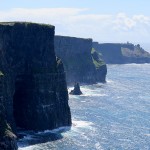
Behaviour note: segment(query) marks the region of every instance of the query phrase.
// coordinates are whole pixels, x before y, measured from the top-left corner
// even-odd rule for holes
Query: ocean
[[[55,130],[35,133],[33,132],[24,133],[24,138],[18,141],[19,150],[150,150],[150,64],[126,64],[124,65],[108,65],[107,84],[102,84],[100,83],[92,85],[82,85],[81,89],[84,95],[78,96],[69,95],[69,104],[71,109],[73,124],[70,130],[68,130],[68,127],[63,127]],[[69,87],[69,91],[73,88]]]

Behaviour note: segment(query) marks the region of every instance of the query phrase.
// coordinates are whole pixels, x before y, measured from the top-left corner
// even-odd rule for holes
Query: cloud
[[[150,17],[149,17],[142,15],[134,15],[133,18],[133,20],[138,21],[136,22],[142,23],[148,25],[150,25]]]
[[[91,10],[84,8],[47,8],[31,9],[19,8],[16,8],[5,11],[0,11],[0,21],[28,21],[40,23],[44,23],[51,24],[56,26],[56,34],[63,35],[74,36],[88,38],[92,38],[98,41],[133,41],[144,41],[150,39],[150,16],[140,15],[136,15],[129,16],[124,13],[113,14],[95,14],[91,13]]]
[[[136,25],[136,21],[131,18],[127,17],[126,14],[122,13],[117,14],[114,19],[114,20],[113,24],[114,22],[114,29],[117,30],[121,30],[121,29],[126,31],[135,27]]]
[[[134,15],[130,17],[129,17],[124,13],[120,13],[117,15],[116,16],[114,20],[114,29],[117,30],[123,30],[127,31],[131,29],[131,30],[136,28],[140,25],[143,25],[143,28],[148,26],[150,26],[150,17],[149,17],[142,15]]]
[[[60,20],[59,22],[64,18],[68,16],[72,16],[76,15],[81,12],[86,10],[84,9],[80,9],[64,8],[55,8],[47,9],[49,8],[32,9],[16,8],[15,8],[8,11],[0,11],[0,20],[11,21],[15,20],[18,21],[27,21],[44,22],[48,22],[46,23],[54,22]]]

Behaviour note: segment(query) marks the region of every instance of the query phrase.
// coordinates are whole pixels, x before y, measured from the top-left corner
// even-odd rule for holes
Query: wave
[[[144,135],[150,137],[150,134],[146,134]]]
[[[24,134],[26,134],[18,143],[19,150],[32,150],[36,147],[37,147],[43,142],[39,142],[41,138],[46,137],[46,138],[49,137],[45,135],[47,135],[54,134],[59,135],[59,134],[63,136],[61,137],[68,137],[81,136],[85,139],[89,139],[87,135],[81,134],[84,132],[81,130],[85,129],[89,130],[93,128],[94,123],[87,121],[77,120],[73,120],[72,123],[72,127],[62,127],[52,130],[46,130],[42,132],[38,132],[32,135],[28,134],[25,131]],[[28,144],[31,142],[32,143],[36,140],[39,141],[33,145],[33,143],[32,145]],[[47,142],[51,142],[49,139]],[[69,130],[70,129],[72,130]]]
[[[46,130],[42,132],[38,132],[37,134],[41,134],[52,133],[60,133],[65,132],[71,129],[70,128],[69,126],[63,126],[65,127],[61,127],[51,130]]]
[[[19,139],[18,144],[19,150],[24,150],[32,148],[32,145],[37,145],[41,143],[44,143],[57,140],[61,139],[62,137],[61,133],[69,131],[71,128],[72,127],[64,126],[65,127],[61,127],[51,130],[47,130],[40,132],[42,131],[36,132],[27,132],[23,131],[25,132],[21,132],[19,133],[24,135],[23,138]]]
[[[107,83],[105,84],[110,83],[114,83],[115,81],[108,79],[107,78]]]
[[[35,146],[28,146],[30,147],[20,148],[17,150],[33,150],[33,147]]]
[[[131,66],[135,65],[139,66],[146,65],[150,65],[150,63],[129,63],[127,64],[107,64],[107,66]]]
[[[93,124],[94,126],[94,123],[86,121],[80,121],[74,120],[72,121],[73,127],[78,128],[87,128],[92,126]]]

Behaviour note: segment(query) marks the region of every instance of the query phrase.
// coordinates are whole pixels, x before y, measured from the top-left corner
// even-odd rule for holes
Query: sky
[[[150,0],[0,0],[0,21],[27,21],[41,23],[51,24],[55,26],[55,34],[58,35],[71,36],[75,37],[90,38],[101,43],[106,42],[120,43],[124,43],[128,41],[136,44],[141,43],[147,50],[150,45],[150,8]]]

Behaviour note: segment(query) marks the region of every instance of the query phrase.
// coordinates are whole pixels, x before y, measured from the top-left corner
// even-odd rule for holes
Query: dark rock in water
[[[58,56],[62,59],[67,76],[67,82],[71,84],[75,82],[92,84],[94,83],[101,82],[105,82],[106,75],[107,73],[107,69],[106,65],[102,59],[101,60],[101,64],[99,60],[98,64],[98,68],[94,63],[92,57],[91,50],[92,52],[92,39],[87,39],[71,37],[57,36],[55,36],[55,49],[57,56]]]
[[[9,126],[4,118],[4,115],[3,117],[1,113],[0,116],[0,150],[17,150],[18,148],[17,143],[16,139],[17,141],[17,139],[16,135],[13,134],[11,129],[10,126]]]
[[[81,95],[82,93],[80,89],[80,87],[79,83],[75,83],[74,88],[75,89],[71,90],[70,94],[75,95]]]
[[[65,74],[63,64],[60,59],[56,59],[54,48],[54,26],[41,24],[29,23],[9,22],[11,23],[0,23],[0,89],[0,105],[4,106],[1,112],[3,115],[3,121],[5,121],[12,126],[13,132],[16,128],[16,126],[29,130],[41,130],[52,129],[57,128],[63,126],[71,126],[71,116],[70,109],[68,105],[68,94]],[[8,140],[15,145],[15,137],[12,132],[11,136],[0,135],[0,142],[1,142],[9,146]],[[6,128],[7,129],[5,124],[4,132]],[[8,133],[11,133],[10,129]],[[2,128],[0,128],[1,133]]]

